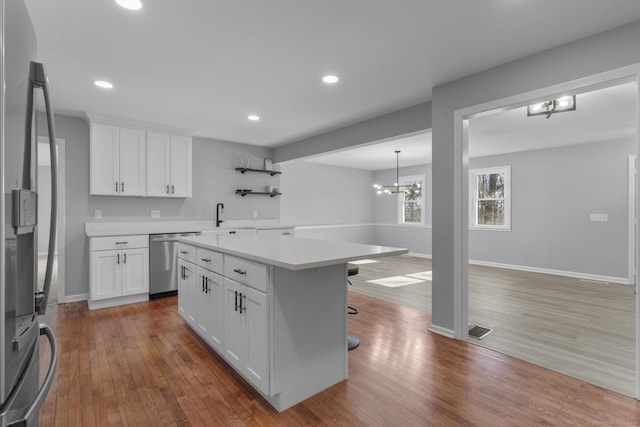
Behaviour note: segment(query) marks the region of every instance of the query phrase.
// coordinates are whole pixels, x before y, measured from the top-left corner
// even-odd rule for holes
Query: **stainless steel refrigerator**
[[[56,224],[56,163],[55,136],[48,84],[43,65],[36,62],[36,36],[24,0],[0,0],[0,77],[1,81],[0,116],[0,184],[3,196],[0,200],[0,345],[0,426],[38,426],[39,412],[53,380],[57,361],[56,339],[48,326],[40,323],[38,315],[45,314],[52,273]],[[50,230],[46,271],[43,289],[38,289],[37,272],[38,195],[36,191],[37,176],[36,112],[45,108],[51,156],[52,188]],[[47,374],[40,385],[40,335],[47,337],[51,347],[51,356]]]

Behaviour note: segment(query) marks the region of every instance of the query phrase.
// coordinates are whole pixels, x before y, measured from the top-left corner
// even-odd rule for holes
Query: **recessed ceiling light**
[[[261,118],[257,115],[250,115],[246,118],[248,118],[248,120],[253,121],[259,121],[260,119]]]
[[[121,7],[132,10],[138,10],[142,8],[142,4],[140,0],[116,0],[116,1]]]
[[[322,78],[323,82],[330,84],[336,83],[340,80],[339,79],[337,76],[333,75],[326,75]]]
[[[97,86],[101,88],[109,89],[113,88],[113,84],[109,82],[100,80],[97,80],[93,83]]]

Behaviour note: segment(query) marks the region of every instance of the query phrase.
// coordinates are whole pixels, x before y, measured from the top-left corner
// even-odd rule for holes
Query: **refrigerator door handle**
[[[44,97],[47,121],[51,166],[51,205],[49,239],[47,259],[43,289],[37,292],[35,304],[37,313],[41,315],[45,314],[51,285],[55,252],[57,217],[57,164],[56,141],[53,110],[50,101],[48,83],[43,64],[41,63],[31,62],[35,72],[33,76],[32,85],[34,87],[42,88]]]
[[[51,387],[54,378],[58,360],[58,352],[56,339],[52,331],[48,325],[44,324],[39,324],[39,335],[46,335],[50,343],[51,349],[51,356],[47,374],[33,402],[22,418],[11,421],[7,426],[27,426],[37,425],[36,421],[41,407]],[[26,372],[29,369],[25,369],[25,374],[22,376],[5,403],[2,408],[2,418],[4,419],[6,412],[13,404],[13,402],[23,387],[27,377]],[[34,350],[27,365],[30,366],[34,363],[38,363],[38,352]]]

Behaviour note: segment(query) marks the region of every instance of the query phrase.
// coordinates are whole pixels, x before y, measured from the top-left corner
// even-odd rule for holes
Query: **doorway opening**
[[[42,290],[44,279],[49,239],[49,231],[51,192],[51,168],[49,152],[49,139],[45,137],[38,137],[38,180],[37,184],[38,200],[38,288]],[[64,243],[65,226],[65,139],[56,138],[58,169],[58,188],[57,225],[54,262],[52,280],[48,302],[50,304],[65,303],[65,271],[64,267],[65,259]]]
[[[456,112],[457,142],[461,142],[464,163],[469,162],[462,172],[466,183],[460,195],[468,229],[463,226],[462,280],[455,335],[469,341],[631,396],[637,396],[637,298],[635,294],[635,219],[636,191],[632,186],[637,180],[628,158],[638,153],[638,84],[634,73],[616,76],[611,74],[549,89],[546,96],[542,90]],[[512,214],[509,227],[502,230],[474,228],[478,208],[478,184],[470,179],[477,169],[510,165],[512,197],[500,203],[509,203]],[[602,110],[582,125],[572,123],[575,111],[544,117],[527,117],[526,105],[568,94],[577,96],[577,108],[585,110],[597,95],[624,90],[631,97],[623,114]],[[554,128],[551,135],[541,136],[531,129],[519,134],[508,128],[501,128],[514,147],[514,152],[503,156],[488,155],[475,162],[478,141],[473,134],[497,114],[519,114],[526,126],[536,121]],[[467,327],[475,322],[495,330],[482,341],[469,338]],[[604,133],[602,122],[605,118],[613,120],[612,133]],[[565,145],[557,145],[553,142],[564,133]]]

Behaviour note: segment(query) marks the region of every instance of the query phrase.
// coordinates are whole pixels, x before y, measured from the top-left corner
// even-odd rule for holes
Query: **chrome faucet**
[[[218,203],[216,206],[216,227],[220,227],[220,224],[225,221],[220,219],[220,215],[223,213],[224,209],[224,204],[222,203]]]

